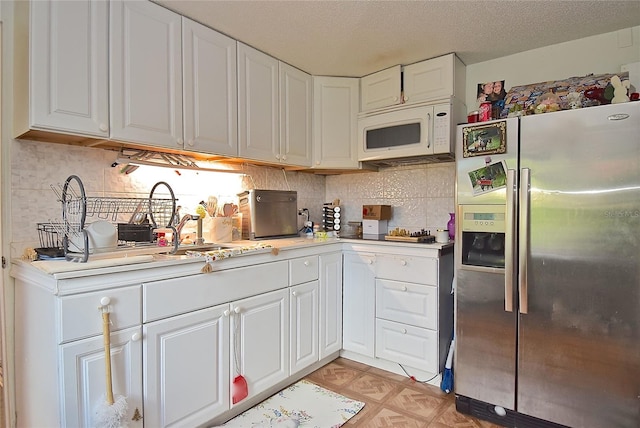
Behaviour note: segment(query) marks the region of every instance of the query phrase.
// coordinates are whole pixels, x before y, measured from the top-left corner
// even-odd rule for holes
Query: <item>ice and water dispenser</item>
[[[462,241],[461,245],[462,257],[462,265],[495,268],[505,268],[505,242],[506,218],[504,205],[460,205],[460,216]]]

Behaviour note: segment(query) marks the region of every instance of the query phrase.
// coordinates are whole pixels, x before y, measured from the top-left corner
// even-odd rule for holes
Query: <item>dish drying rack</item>
[[[153,186],[148,197],[144,198],[126,197],[93,197],[87,196],[81,179],[75,175],[71,175],[66,180],[63,186],[51,186],[62,206],[62,221],[54,221],[38,224],[38,230],[41,244],[46,247],[56,246],[62,249],[66,260],[76,262],[87,262],[90,252],[88,232],[85,228],[87,218],[92,217],[114,223],[121,221],[135,224],[140,219],[147,219],[152,230],[171,232],[174,236],[178,236],[174,223],[174,217],[176,213],[176,199],[173,191],[167,182],[158,182]],[[118,247],[108,251],[132,250],[134,248],[157,248],[157,243],[151,242],[119,242]],[[164,252],[176,253],[180,241],[175,238],[171,248],[162,248]]]

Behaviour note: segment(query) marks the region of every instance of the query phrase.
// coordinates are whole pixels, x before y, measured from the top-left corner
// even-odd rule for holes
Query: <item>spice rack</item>
[[[89,259],[90,250],[88,233],[85,227],[88,218],[108,221],[112,223],[122,222],[135,225],[141,219],[148,222],[151,229],[161,229],[172,232],[173,236],[177,235],[174,223],[174,218],[176,211],[176,198],[169,184],[162,182],[156,183],[151,190],[149,196],[144,198],[114,197],[99,197],[87,196],[81,179],[75,175],[70,175],[62,186],[51,186],[62,207],[62,220],[38,225],[41,243],[46,242],[61,242],[66,261],[85,262]],[[120,241],[113,251],[117,251],[150,248],[157,248],[157,244],[151,239],[147,242],[132,242]],[[163,252],[176,253],[179,243],[175,238],[172,247],[163,249]]]

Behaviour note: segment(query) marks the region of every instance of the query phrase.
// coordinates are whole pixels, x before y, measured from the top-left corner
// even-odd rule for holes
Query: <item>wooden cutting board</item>
[[[415,237],[407,236],[398,236],[386,235],[384,240],[395,241],[405,242],[424,243],[431,243],[435,242],[435,236],[431,235],[419,236]]]

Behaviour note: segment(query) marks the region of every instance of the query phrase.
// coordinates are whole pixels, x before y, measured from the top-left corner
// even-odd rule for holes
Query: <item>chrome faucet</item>
[[[181,219],[179,223],[176,227],[177,238],[181,243],[182,239],[181,236],[181,232],[187,221],[194,220],[198,221],[196,244],[202,244],[204,241],[202,235],[202,221],[199,215],[193,214],[185,214]]]

